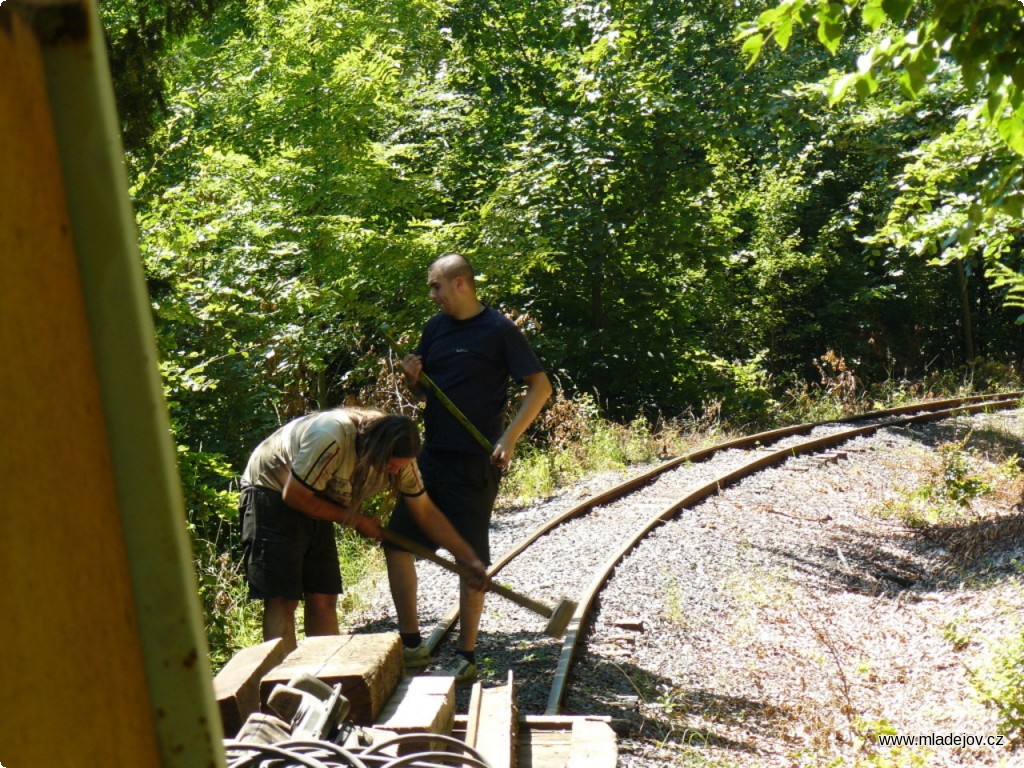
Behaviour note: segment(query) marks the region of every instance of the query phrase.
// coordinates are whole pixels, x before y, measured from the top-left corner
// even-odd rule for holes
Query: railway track
[[[512,685],[500,689],[503,711],[526,726],[533,759],[532,727],[540,723],[564,723],[563,706],[582,720],[595,715],[619,729],[619,764],[642,768],[665,765],[698,743],[701,758],[757,756],[757,765],[793,765],[792,756],[806,750],[805,740],[788,741],[782,720],[833,735],[859,726],[829,717],[872,712],[853,706],[850,678],[875,662],[893,667],[891,694],[929,666],[905,646],[907,622],[941,627],[950,613],[942,613],[927,553],[902,549],[888,531],[872,541],[873,501],[897,488],[913,488],[916,469],[891,460],[897,453],[945,446],[981,424],[989,438],[1019,441],[1021,414],[950,419],[1019,407],[1022,392],[1015,392],[906,406],[826,423],[803,424],[735,439],[672,459],[604,490],[496,515],[492,545],[502,555],[490,568],[494,579],[553,606],[564,597],[578,604],[563,640],[546,637],[543,618],[495,595],[488,599],[477,656],[485,683],[507,678]],[[449,743],[456,753],[417,751],[386,757],[386,742],[365,747],[302,738],[268,744],[225,741],[231,768],[288,765],[410,766],[452,764],[483,767],[490,763],[470,748],[496,713],[485,715],[479,687],[458,691],[456,711],[467,712]],[[419,561],[423,626],[436,625],[425,640],[439,659],[445,658],[459,611],[443,607],[456,601],[457,583],[453,575],[428,559]],[[867,657],[854,645],[842,645],[855,634],[835,619],[841,613],[896,644]],[[759,670],[783,660],[795,665],[797,676],[765,690]],[[754,734],[778,730],[779,737],[752,750]],[[835,603],[810,596],[818,588],[844,596]],[[383,603],[381,628],[393,629],[390,606]],[[930,702],[956,688],[927,688]],[[673,736],[673,752],[660,752],[662,737]],[[674,607],[666,584],[680,590]],[[844,495],[852,487],[861,492],[857,501]],[[822,499],[830,489],[839,491],[835,500]],[[951,419],[926,429],[914,425]],[[668,720],[651,713],[667,707]],[[871,683],[883,688],[884,672]],[[828,701],[839,690],[844,702]],[[660,734],[644,737],[648,725]]]
[[[559,713],[570,684],[573,664],[585,640],[591,614],[616,566],[658,526],[744,478],[802,456],[818,454],[886,428],[895,428],[967,414],[1017,407],[1023,393],[1013,392],[929,402],[867,413],[833,422],[801,424],[751,435],[680,456],[585,499],[525,532],[518,528],[514,542],[496,532],[495,549],[504,553],[490,567],[494,579],[553,605],[565,596],[579,605],[562,642],[543,636],[543,623],[536,615],[490,596],[481,629],[484,636],[505,638],[505,655],[500,666],[515,670],[520,711],[551,715]],[[437,655],[442,657],[459,615],[456,607],[440,617],[426,641]]]

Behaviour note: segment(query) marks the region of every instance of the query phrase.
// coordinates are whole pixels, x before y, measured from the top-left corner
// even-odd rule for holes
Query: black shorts
[[[489,531],[492,512],[497,495],[500,475],[489,456],[424,450],[417,458],[426,490],[430,498],[450,521],[455,529],[472,547],[485,564],[490,565]],[[399,498],[387,527],[435,551],[440,547],[419,526],[404,503],[404,499]]]
[[[257,486],[243,486],[238,507],[242,521],[243,563],[249,587],[249,598],[254,599],[281,598],[298,601],[307,593],[341,594],[342,584],[334,527],[331,521],[315,519],[287,506],[279,492]]]

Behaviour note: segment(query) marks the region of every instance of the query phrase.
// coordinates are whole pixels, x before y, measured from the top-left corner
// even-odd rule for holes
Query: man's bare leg
[[[465,579],[460,579],[460,634],[458,644],[458,649],[464,651],[471,652],[475,651],[484,602],[485,592],[473,589],[469,585]]]
[[[340,631],[337,614],[337,594],[307,593],[305,597],[305,606],[304,615],[306,636],[338,635]]]
[[[288,650],[296,648],[295,619],[295,613],[299,601],[282,598],[269,598],[264,600],[263,627],[263,640],[269,640],[279,638],[283,639]]]
[[[398,620],[399,632],[403,634],[419,633],[418,610],[418,579],[413,555],[408,552],[385,548],[385,553],[389,585]]]

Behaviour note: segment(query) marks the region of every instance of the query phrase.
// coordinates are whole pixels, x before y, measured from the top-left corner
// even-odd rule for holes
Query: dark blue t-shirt
[[[426,323],[416,353],[423,357],[424,371],[487,439],[494,443],[504,431],[503,412],[507,401],[510,377],[518,381],[543,369],[523,334],[509,319],[496,310],[486,307],[481,312],[467,320],[458,320],[440,312]],[[426,446],[431,449],[483,454],[485,449],[428,389],[424,417]]]

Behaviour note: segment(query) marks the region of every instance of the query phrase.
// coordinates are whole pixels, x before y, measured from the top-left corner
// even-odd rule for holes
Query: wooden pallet
[[[484,689],[479,682],[474,685],[467,714],[458,719],[459,733],[467,744],[478,750],[492,768],[615,768],[617,761],[617,742],[608,717],[554,716],[519,716],[515,698],[513,674],[510,670],[506,685]]]

